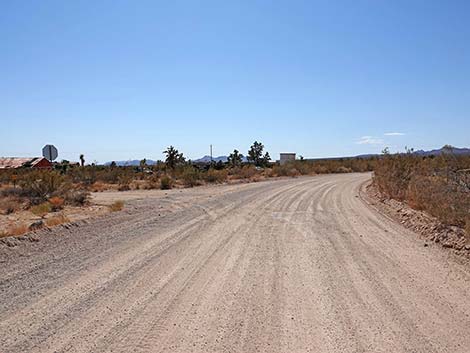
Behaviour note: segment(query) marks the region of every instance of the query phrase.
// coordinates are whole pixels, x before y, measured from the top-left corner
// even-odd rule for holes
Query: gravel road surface
[[[0,352],[248,352],[433,352],[470,353],[470,270],[438,246],[424,247],[418,236],[377,212],[359,197],[360,186],[370,178],[370,174],[343,174],[268,181],[258,183],[176,190],[122,194],[126,201],[125,210],[67,229],[60,227],[41,236],[39,242],[22,242],[18,247],[0,247]]]

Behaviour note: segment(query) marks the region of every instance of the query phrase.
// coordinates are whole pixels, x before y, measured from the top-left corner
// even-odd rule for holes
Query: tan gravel
[[[439,248],[425,247],[415,234],[370,208],[359,196],[359,187],[370,178],[370,174],[344,174],[269,181],[259,183],[155,192],[143,197],[127,197],[125,210],[92,220],[72,229],[58,228],[40,235],[39,242],[24,242],[15,248],[0,247],[0,352],[363,352],[470,352],[470,271]]]

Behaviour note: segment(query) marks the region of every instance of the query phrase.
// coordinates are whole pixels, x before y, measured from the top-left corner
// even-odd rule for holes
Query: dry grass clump
[[[197,186],[201,184],[201,176],[199,170],[191,166],[186,166],[180,171],[178,171],[178,179],[181,179],[182,182],[185,187],[192,187]]]
[[[228,177],[228,172],[226,169],[218,170],[211,168],[210,168],[204,176],[204,180],[209,183],[222,183],[226,181]]]
[[[62,213],[58,215],[47,219],[46,219],[45,223],[48,227],[52,227],[58,225],[71,222],[70,221],[70,219]]]
[[[114,212],[121,211],[124,207],[124,201],[120,200],[118,200],[112,203],[112,204],[108,206],[111,211]]]
[[[6,198],[0,198],[0,213],[7,215],[15,212],[21,209],[22,208],[22,204],[18,199],[9,197],[4,197]]]
[[[49,202],[45,202],[38,205],[36,205],[30,208],[30,211],[35,215],[40,217],[44,217],[47,214],[51,212],[52,212],[52,206]]]
[[[89,191],[81,189],[72,189],[64,195],[65,197],[65,203],[69,205],[76,206],[82,206],[87,204],[89,199],[90,195]]]
[[[89,188],[91,191],[96,192],[101,192],[109,189],[109,188],[108,184],[106,184],[100,181],[96,181],[98,182],[94,182]]]
[[[55,212],[60,210],[63,209],[64,204],[65,200],[63,198],[56,196],[52,197],[47,201],[51,204],[52,210],[53,211]]]
[[[127,191],[131,189],[130,185],[131,185],[132,178],[126,175],[124,175],[119,177],[118,187],[118,191]]]
[[[160,180],[160,189],[163,190],[167,190],[172,188],[174,183],[172,178],[167,175],[164,175]]]
[[[230,175],[231,175],[233,179],[251,179],[255,177],[255,175],[259,174],[261,172],[257,170],[255,166],[251,165],[246,165],[241,167],[236,167],[232,169],[231,168]]]
[[[29,230],[27,225],[23,223],[19,223],[21,224],[16,224],[12,225],[7,228],[6,232],[3,232],[4,235],[2,236],[19,236],[24,234],[28,232]]]
[[[269,177],[273,177],[271,176],[278,177],[286,176],[291,177],[297,177],[303,174],[295,167],[299,164],[295,163],[285,163],[287,164],[273,166],[272,170],[266,175]],[[304,169],[305,173],[307,174],[310,173]]]
[[[438,157],[423,157],[408,153],[407,154],[385,155],[378,163],[376,167],[373,180],[379,191],[391,198],[407,202],[413,208],[426,211],[446,224],[467,227],[470,208],[470,185],[466,173],[461,173],[470,167],[470,156],[457,156],[450,154],[444,154]]]

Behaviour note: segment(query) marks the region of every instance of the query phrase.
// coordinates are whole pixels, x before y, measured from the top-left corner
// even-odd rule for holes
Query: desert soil
[[[23,242],[15,247],[0,246],[0,352],[361,352],[470,352],[470,269],[439,246],[425,246],[416,234],[371,208],[359,195],[360,187],[370,178],[370,174],[344,174],[300,178],[247,184],[165,191],[121,193],[127,205],[123,211],[89,220],[77,227],[59,227],[39,235],[39,242]],[[114,195],[103,193],[95,196],[98,203],[110,201]]]

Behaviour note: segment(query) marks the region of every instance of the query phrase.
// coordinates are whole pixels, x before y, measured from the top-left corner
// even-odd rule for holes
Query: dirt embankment
[[[450,249],[456,254],[464,257],[470,260],[470,234],[466,234],[465,230],[459,227],[446,225],[441,222],[436,218],[423,211],[415,210],[405,203],[387,197],[380,193],[372,183],[368,182],[362,187],[361,192],[362,197],[371,205],[381,212],[389,216],[407,228],[412,230],[421,236],[425,242],[423,245],[428,247],[430,242],[438,244],[445,248]]]

